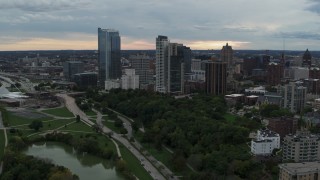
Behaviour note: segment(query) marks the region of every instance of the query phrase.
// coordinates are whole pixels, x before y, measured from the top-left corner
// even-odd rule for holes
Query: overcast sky
[[[196,0],[74,0],[0,0],[0,50],[39,50],[62,49],[97,49],[97,27],[119,29],[122,42],[122,49],[155,49],[155,39],[157,35],[167,35],[171,42],[182,43],[194,49],[219,49],[227,42],[232,45],[234,49],[274,49],[299,50],[320,50],[320,0]]]

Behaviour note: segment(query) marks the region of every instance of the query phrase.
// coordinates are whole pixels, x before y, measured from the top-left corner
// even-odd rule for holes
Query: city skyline
[[[296,1],[284,0],[280,2],[275,0],[263,2],[251,0],[241,0],[227,1],[217,0],[213,1],[203,0],[196,3],[190,0],[182,1],[178,0],[172,1],[165,0],[160,2],[143,0],[133,2],[128,0],[112,1],[90,0],[77,0],[73,1],[63,0],[31,0],[26,2],[17,0],[8,1],[0,0],[0,51],[11,50],[52,50],[69,49],[80,50],[85,49],[94,50],[98,48],[96,29],[100,27],[110,28],[119,30],[122,35],[121,39],[122,43],[121,49],[155,49],[155,38],[159,35],[169,36],[172,42],[182,43],[194,50],[219,49],[227,43],[235,49],[304,50],[308,48],[311,51],[320,50],[319,42],[320,37],[319,28],[320,2],[315,0],[304,0]]]

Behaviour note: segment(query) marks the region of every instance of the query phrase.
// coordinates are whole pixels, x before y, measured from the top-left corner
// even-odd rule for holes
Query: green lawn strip
[[[96,116],[97,114],[91,110],[88,110],[83,112],[88,116]]]
[[[33,120],[37,120],[44,121],[54,119],[50,117],[33,118],[26,118],[28,117],[14,115],[13,112],[8,112],[8,118],[9,126],[15,126],[25,124],[30,124]]]
[[[104,125],[117,133],[120,133],[120,129],[122,129],[117,127],[114,125],[114,122],[112,122],[104,120],[104,121],[101,122],[104,124]]]
[[[234,122],[236,118],[236,116],[228,113],[227,113],[223,116],[227,121],[232,122]]]
[[[74,115],[65,107],[61,107],[63,108],[56,108],[44,110],[42,112],[53,115],[63,117],[74,117]]]
[[[126,162],[128,167],[131,171],[138,179],[145,180],[152,180],[152,178],[148,172],[144,169],[140,163],[140,161],[126,148],[121,144],[119,144],[119,148],[122,155],[122,157]]]
[[[0,130],[0,160],[1,160],[4,154],[4,150],[5,142],[4,130]]]
[[[71,124],[66,127],[65,127],[59,130],[64,130],[77,131],[92,132],[94,132],[92,128],[93,127],[90,127],[82,122],[78,122]]]

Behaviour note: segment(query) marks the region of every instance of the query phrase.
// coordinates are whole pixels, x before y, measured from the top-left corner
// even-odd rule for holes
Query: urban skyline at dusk
[[[219,49],[227,42],[235,49],[269,49],[304,50],[308,47],[311,51],[320,50],[319,18],[320,8],[320,2],[315,0],[304,0],[296,1],[284,0],[280,2],[275,0],[263,2],[251,0],[242,0],[224,1],[220,0],[212,1],[203,0],[196,2],[190,0],[182,1],[178,0],[174,1],[165,0],[160,2],[143,0],[133,2],[128,0],[110,1],[90,0],[77,0],[73,1],[63,0],[40,0],[20,1],[16,0],[8,1],[0,0],[0,51],[13,50],[38,50],[83,49],[97,49],[97,38],[96,31],[97,27],[106,28],[112,28],[118,30],[121,34],[122,49],[155,49],[155,38],[159,35],[169,36],[172,42],[180,42],[194,50],[209,49]],[[285,40],[285,48],[283,45]]]

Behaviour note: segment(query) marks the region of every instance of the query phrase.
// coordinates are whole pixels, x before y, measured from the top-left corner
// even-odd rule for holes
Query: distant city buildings
[[[284,68],[282,64],[273,62],[270,62],[267,66],[267,74],[266,76],[267,80],[267,84],[273,86],[275,86],[281,83],[281,78],[282,80],[284,72],[283,68]]]
[[[121,60],[120,62],[121,56],[121,42],[119,34],[119,32],[115,30],[111,29],[104,29],[98,28],[98,61],[99,65],[98,66],[99,70],[98,77],[99,83],[102,87],[106,84],[105,81],[110,81],[108,82],[121,78]]]
[[[205,77],[206,89],[206,93],[216,95],[222,95],[226,94],[226,88],[227,68],[227,62],[217,61],[208,60],[206,63],[206,67],[205,72],[206,73]]]
[[[63,73],[65,78],[70,81],[73,81],[73,76],[76,74],[85,72],[84,71],[84,64],[82,62],[78,61],[68,61],[63,64]]]
[[[292,112],[302,112],[303,108],[304,109],[306,102],[306,100],[307,88],[301,85],[301,83],[297,82],[291,82],[288,84],[286,84],[279,89],[281,94],[283,98],[282,105],[283,108],[287,108],[288,109]]]
[[[228,69],[234,65],[233,58],[233,51],[232,46],[229,46],[228,43],[226,45],[222,47],[220,54],[220,58],[222,62],[226,62],[227,64]]]
[[[96,72],[86,72],[88,73],[83,73],[75,74],[73,79],[74,79],[73,81],[81,88],[93,88],[97,87],[97,84],[98,76]]]
[[[311,61],[312,57],[311,54],[308,49],[307,49],[304,54],[303,57],[302,66],[307,67],[311,67],[312,63]]]

